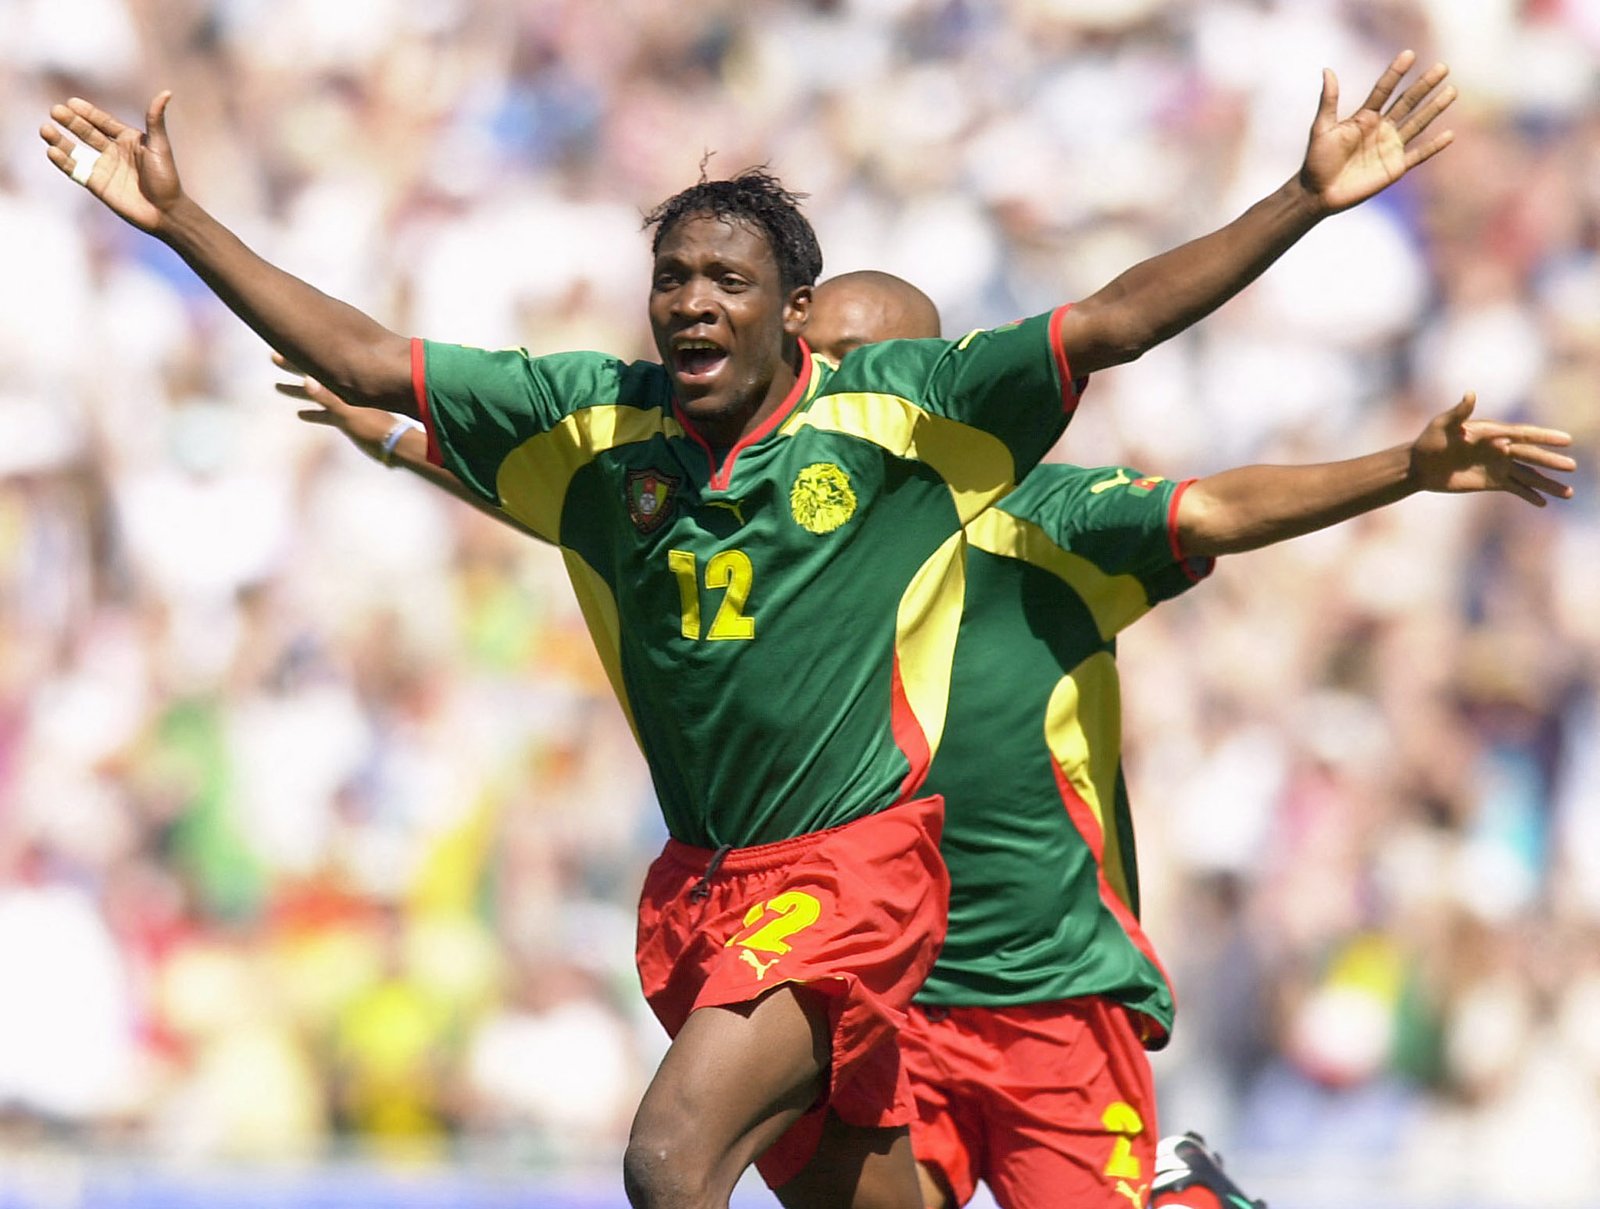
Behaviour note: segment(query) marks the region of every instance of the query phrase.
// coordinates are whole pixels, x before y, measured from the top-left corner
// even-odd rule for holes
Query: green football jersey
[[[893,341],[856,350],[837,368],[805,351],[797,386],[767,423],[726,452],[713,452],[674,403],[664,367],[585,353],[538,357],[419,342],[414,355],[419,406],[429,429],[431,456],[536,534],[559,544],[599,653],[645,755],[670,835],[696,846],[755,846],[840,825],[917,794],[941,737],[964,586],[964,525],[1010,488],[1054,444],[1077,400],[1059,338],[1062,310],[949,341]]]
[[[926,786],[947,799],[942,849],[953,880],[948,939],[918,1001],[930,1004],[1012,1005],[1092,995],[1116,998],[1154,1020],[1153,1041],[1170,1028],[1174,1003],[1164,974],[1140,925],[1134,839],[1120,759],[1120,705],[1114,637],[1156,603],[1179,594],[1210,571],[1210,560],[1181,560],[1172,523],[1183,486],[1127,469],[1049,465],[1036,468],[1012,494],[968,524],[967,596],[955,657],[946,732]]]

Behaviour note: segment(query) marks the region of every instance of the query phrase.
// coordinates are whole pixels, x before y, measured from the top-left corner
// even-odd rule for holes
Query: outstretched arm
[[[1073,373],[1080,376],[1131,360],[1197,322],[1249,284],[1321,219],[1368,199],[1449,145],[1454,135],[1449,130],[1424,138],[1431,124],[1456,99],[1454,87],[1439,88],[1449,69],[1436,63],[1384,109],[1416,57],[1406,49],[1391,62],[1360,108],[1343,121],[1337,119],[1338,85],[1332,70],[1324,70],[1321,97],[1302,166],[1297,175],[1224,228],[1134,266],[1091,296],[1075,304],[1063,320],[1062,339]]]
[[[150,102],[144,131],[128,126],[79,97],[51,107],[51,123],[40,128],[50,161],[125,221],[168,244],[193,268],[222,301],[271,345],[352,400],[413,415],[409,341],[357,310],[331,298],[259,257],[183,192],[165,125],[165,112],[172,93],[163,91]]]
[[[354,407],[312,377],[303,375],[299,383],[278,383],[274,389],[285,396],[316,405],[296,413],[302,421],[336,429],[361,451],[387,465],[401,467],[505,525],[537,540],[544,540],[465,485],[455,474],[427,460],[427,438],[422,430],[408,425],[399,429],[392,414],[370,407]],[[278,353],[272,359],[281,368],[296,375],[301,372]]]
[[[1254,549],[1317,530],[1394,502],[1418,491],[1453,493],[1503,490],[1543,507],[1547,497],[1570,498],[1573,488],[1544,474],[1539,468],[1561,472],[1575,470],[1575,461],[1552,450],[1572,443],[1566,432],[1530,425],[1470,420],[1476,396],[1469,392],[1456,406],[1433,418],[1414,442],[1343,462],[1305,466],[1248,466],[1198,480],[1180,497],[1176,522],[1179,546],[1186,557],[1206,557]]]

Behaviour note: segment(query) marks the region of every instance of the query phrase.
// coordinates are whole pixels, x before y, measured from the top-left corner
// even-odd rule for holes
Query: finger
[[[71,97],[65,105],[52,108],[52,117],[56,117],[55,108],[62,108],[85,119],[108,138],[114,140],[130,128],[107,112],[78,97]]]
[[[101,153],[90,150],[86,152],[82,145],[65,139],[47,149],[47,158],[64,174],[76,183],[88,188],[93,173],[102,158]]]
[[[1401,51],[1391,62],[1379,79],[1360,108],[1378,112],[1415,60],[1415,54],[1412,50],[1406,49]]]
[[[1572,458],[1535,445],[1514,444],[1507,445],[1506,452],[1509,457],[1520,463],[1532,466],[1539,466],[1560,472],[1571,472],[1577,470],[1577,462]]]
[[[1446,87],[1419,109],[1412,113],[1403,121],[1396,119],[1396,131],[1403,142],[1409,142],[1426,130],[1437,117],[1452,105],[1459,95],[1457,89],[1452,85]]]
[[[1431,158],[1453,143],[1455,135],[1453,130],[1445,130],[1428,143],[1418,148],[1407,147],[1406,166],[1408,171]]]
[[[76,142],[64,135],[55,126],[41,126],[40,135],[47,145],[47,159],[70,178],[75,166],[74,155],[77,150]]]
[[[1468,391],[1463,396],[1459,402],[1451,408],[1448,414],[1452,422],[1464,424],[1472,414],[1476,403],[1476,392]],[[1478,431],[1474,427],[1474,432]]]
[[[76,141],[66,135],[58,125],[51,123],[44,123],[39,129],[39,133],[42,140],[52,147],[61,147],[69,156],[76,145]]]
[[[58,146],[47,148],[47,158],[61,171],[70,177],[74,162],[69,152],[63,150]]]
[[[1569,498],[1572,493],[1572,485],[1552,479],[1536,470],[1519,464],[1513,467],[1507,480],[1533,492],[1557,498]],[[1538,502],[1544,503],[1543,497]]]
[[[1337,110],[1339,91],[1336,75],[1331,69],[1324,68],[1322,75],[1322,87],[1319,99],[1318,110],[1312,126],[1312,134],[1315,135],[1333,127],[1337,122]]]
[[[1499,489],[1517,496],[1538,507],[1543,507],[1547,504],[1545,498],[1535,489],[1512,475],[1508,475],[1499,485]]]
[[[154,97],[147,108],[146,121],[147,142],[150,147],[165,153],[171,149],[165,125],[165,112],[172,96],[171,90],[163,90]]]
[[[350,404],[327,387],[309,376],[302,377],[301,385],[308,398],[331,411],[346,412],[353,410]]]
[[[301,410],[296,413],[299,419],[308,423],[324,426],[332,426],[336,424],[336,418],[326,410],[319,409],[315,410]]]
[[[1566,431],[1529,424],[1515,424],[1492,421],[1473,421],[1469,426],[1469,434],[1475,439],[1508,438],[1513,441],[1552,447],[1565,447],[1572,444],[1572,435]]]
[[[1445,79],[1449,72],[1448,66],[1440,61],[1431,67],[1398,97],[1385,115],[1393,122],[1397,124],[1414,111],[1435,87]]]
[[[297,376],[309,376],[303,368],[291,361],[282,353],[273,350],[271,354],[271,359],[276,366],[288,373]]]
[[[314,402],[309,393],[298,383],[278,383],[273,387],[276,392],[287,397],[306,402]]]
[[[39,132],[41,137],[47,145],[47,158],[70,177],[75,167],[75,158],[81,145],[78,141],[65,133],[59,126],[47,123],[41,126]]]
[[[76,138],[81,143],[98,152],[105,152],[115,142],[83,116],[68,110],[59,115],[53,109],[51,116]]]

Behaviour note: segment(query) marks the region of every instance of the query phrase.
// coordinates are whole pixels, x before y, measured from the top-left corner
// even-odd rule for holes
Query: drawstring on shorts
[[[694,902],[702,902],[709,898],[711,891],[711,883],[725,857],[732,850],[733,844],[723,844],[714,851],[705,871],[689,891],[689,898]]]

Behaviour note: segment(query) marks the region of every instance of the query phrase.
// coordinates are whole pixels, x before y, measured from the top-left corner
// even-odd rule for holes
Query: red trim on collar
[[[426,357],[423,339],[413,337],[411,342],[410,355],[412,384],[418,417],[424,425],[427,438],[426,456],[429,463],[435,466],[442,466],[442,453],[432,415],[426,381]]]
[[[805,395],[814,371],[813,354],[802,337],[798,342],[802,358],[801,370],[793,387],[777,409],[755,429],[742,437],[729,449],[719,465],[709,444],[697,430],[675,398],[672,404],[674,415],[689,437],[705,451],[711,470],[709,487],[713,490],[727,490],[735,460],[741,451],[767,436],[781,424]]]

